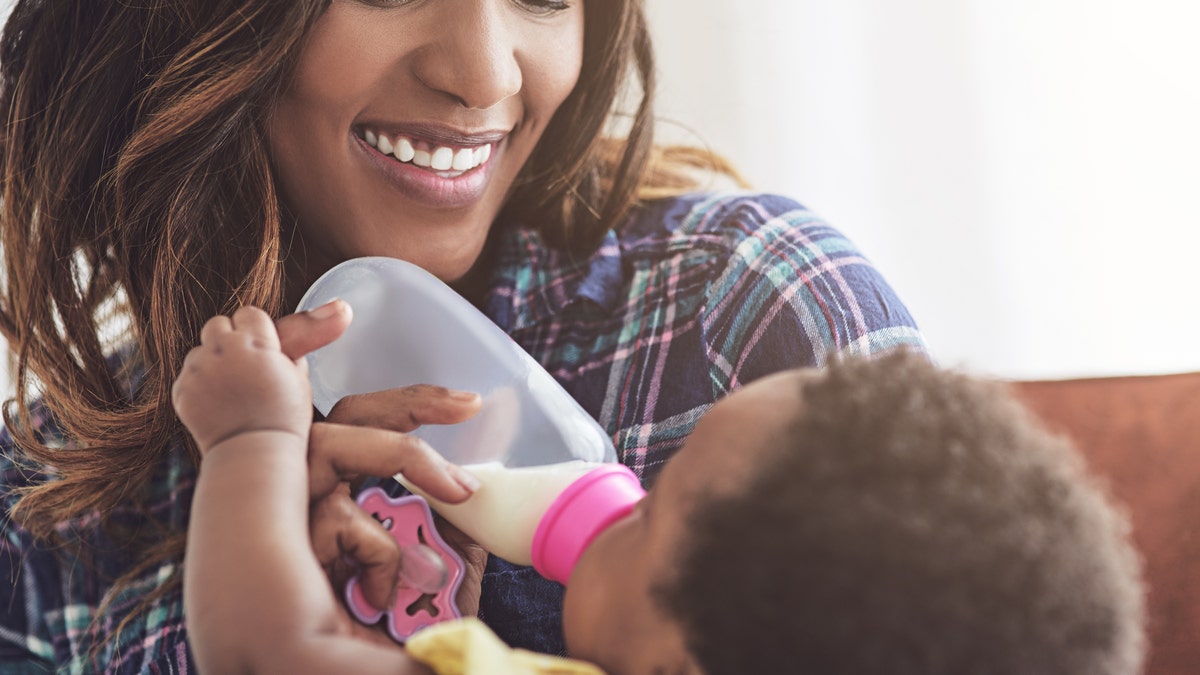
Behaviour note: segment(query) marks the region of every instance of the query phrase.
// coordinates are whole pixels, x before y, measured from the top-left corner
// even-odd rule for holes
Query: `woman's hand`
[[[477,485],[471,475],[447,461],[420,439],[402,432],[374,427],[328,422],[315,423],[310,434],[309,457],[311,534],[315,553],[336,588],[341,588],[353,568],[357,568],[366,600],[379,609],[388,609],[404,562],[396,543],[378,522],[355,503],[350,485],[367,476],[389,476],[399,473],[434,498],[449,503],[461,502],[472,494]],[[438,531],[459,552],[467,566],[457,600],[462,614],[472,616],[477,612],[479,588],[486,556],[479,547],[447,523],[439,520]],[[399,406],[405,395],[396,395],[403,390],[390,390],[373,396],[395,400]]]
[[[403,562],[397,543],[374,519],[353,501],[351,484],[366,476],[391,476],[402,472],[408,481],[442,502],[456,503],[468,498],[477,486],[473,476],[447,461],[420,439],[407,433],[424,424],[451,424],[465,421],[478,412],[481,402],[479,395],[426,385],[417,385],[344,398],[336,404],[324,421],[313,424],[309,444],[310,529],[314,551],[336,589],[343,586],[350,572],[349,559],[358,569],[366,600],[379,609],[389,609]],[[284,353],[297,359],[344,329],[350,318],[345,315],[344,322],[310,312],[287,316],[276,322]],[[439,521],[438,528],[444,539],[458,550],[467,566],[457,600],[463,616],[476,615],[486,553],[450,524]]]
[[[485,549],[456,527],[440,517],[436,517],[436,527],[443,540],[456,550],[463,560],[465,567],[463,580],[456,597],[456,604],[463,617],[478,616],[481,593],[481,584],[486,565],[488,554]]]

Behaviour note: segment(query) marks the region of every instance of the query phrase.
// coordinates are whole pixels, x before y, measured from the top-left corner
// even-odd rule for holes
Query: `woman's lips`
[[[365,132],[352,134],[357,147],[376,171],[411,200],[436,208],[450,209],[467,206],[481,199],[486,191],[495,159],[503,150],[503,140],[467,148],[454,148],[433,145],[420,140],[388,139],[383,135]],[[403,161],[397,157],[398,153],[409,161]],[[406,142],[407,147],[397,147]]]
[[[493,149],[493,143],[502,139],[504,135],[490,135],[485,139],[478,137],[471,139],[459,137],[459,143],[441,143],[413,135],[389,134],[366,128],[359,134],[368,144],[386,156],[391,155],[403,163],[412,163],[418,166],[444,172],[465,172],[487,161]]]

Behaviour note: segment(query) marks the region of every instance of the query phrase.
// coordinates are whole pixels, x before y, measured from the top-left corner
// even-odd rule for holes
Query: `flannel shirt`
[[[594,255],[581,260],[547,247],[535,230],[516,224],[497,224],[492,282],[481,309],[549,371],[612,436],[621,459],[649,486],[704,412],[724,394],[759,377],[786,368],[820,366],[837,354],[873,354],[903,346],[926,349],[913,319],[877,270],[844,236],[797,203],[779,196],[737,192],[693,195],[653,201],[637,208],[619,230],[609,232]],[[179,562],[148,570],[98,617],[97,608],[115,575],[138,562],[137,553],[114,548],[97,527],[94,513],[63,526],[88,538],[93,568],[67,554],[38,545],[9,515],[18,487],[40,479],[36,467],[21,467],[7,433],[0,436],[0,572],[10,583],[0,586],[0,672],[188,673],[194,671],[187,645],[180,593],[167,594],[113,640],[106,638],[142,595],[168,579]],[[493,556],[485,575],[480,615],[509,645],[562,654],[561,586]],[[113,518],[135,527],[185,528],[195,473],[181,451],[164,457],[144,510],[119,511]],[[53,438],[56,432],[43,415],[44,433]]]

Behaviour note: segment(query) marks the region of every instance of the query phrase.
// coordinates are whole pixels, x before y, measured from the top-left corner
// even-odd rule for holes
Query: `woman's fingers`
[[[478,481],[466,471],[446,461],[426,443],[417,437],[385,429],[330,423],[314,423],[310,433],[309,459],[310,498],[316,499],[332,493],[340,484],[364,476],[391,476],[402,473],[407,482],[441,501],[454,504],[465,500],[478,488]]]
[[[471,418],[479,411],[482,402],[478,394],[453,390],[433,385],[413,385],[368,394],[347,396],[340,400],[330,411],[325,420],[334,423],[383,428],[403,432],[409,432],[425,424],[456,424]]]
[[[357,505],[347,492],[336,491],[314,505],[311,515],[311,533],[313,548],[318,560],[330,575],[337,588],[342,586],[348,572],[347,559],[354,563],[365,598],[373,606],[380,610],[389,609],[396,590],[401,562],[401,552],[395,540],[371,515]]]
[[[328,344],[341,335],[352,320],[352,308],[345,302],[338,299],[308,311],[285,316],[275,322],[282,351],[291,359],[300,359],[308,353]]]
[[[452,424],[466,421],[478,412],[482,401],[478,395],[430,385],[415,385],[367,394],[345,397],[331,410],[324,423],[314,424],[310,441],[310,493],[317,497],[332,489],[338,481],[350,481],[362,476],[391,476],[402,472],[408,482],[436,499],[450,503],[457,503],[467,498],[479,485],[472,475],[447,462],[423,441],[406,433],[426,424]]]
[[[477,616],[481,594],[481,584],[487,561],[487,551],[459,529],[441,517],[437,517],[435,525],[443,540],[455,549],[462,559],[465,566],[463,579],[455,599],[460,612],[464,616]]]

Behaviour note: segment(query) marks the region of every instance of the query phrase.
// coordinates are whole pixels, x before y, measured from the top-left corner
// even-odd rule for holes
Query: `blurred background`
[[[1200,310],[1194,298],[1200,222],[1200,2],[1185,0],[761,0],[745,3],[711,0],[647,0],[659,52],[661,79],[663,133],[684,141],[698,139],[732,159],[757,187],[793,196],[850,236],[884,272],[914,314],[940,361],[1007,377],[1033,378],[1200,370]]]
[[[1045,378],[1200,370],[1200,309],[1192,296],[1200,237],[1200,11],[1197,0],[676,0],[646,0],[657,42],[660,80],[660,135],[669,140],[706,145],[731,159],[757,188],[795,197],[847,234],[881,269],[916,316],[940,362],[1002,377]],[[0,0],[0,11],[6,15],[12,0]]]

